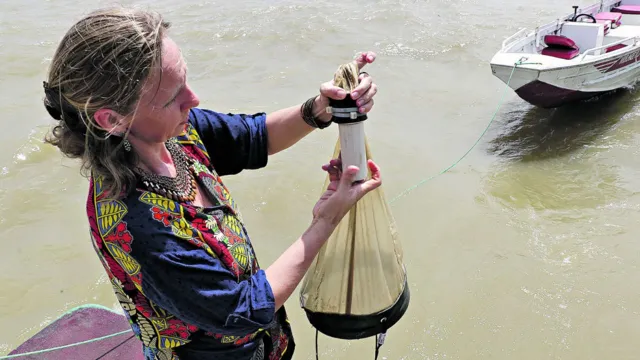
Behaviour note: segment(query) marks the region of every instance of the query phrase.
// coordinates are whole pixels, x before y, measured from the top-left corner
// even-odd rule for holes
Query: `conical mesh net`
[[[302,290],[302,306],[314,312],[353,315],[365,315],[374,314],[385,310],[394,304],[404,290],[405,282],[405,271],[402,260],[403,255],[394,220],[381,186],[361,198],[342,220],[327,242],[323,246],[303,281]],[[338,158],[340,151],[340,145],[338,141],[332,158]],[[367,142],[367,159],[371,158],[369,147]],[[327,175],[323,189],[328,186],[329,180]]]
[[[402,317],[408,305],[408,292],[402,247],[399,241],[395,222],[384,194],[383,187],[379,186],[357,202],[339,224],[331,236],[321,249],[306,275],[301,288],[300,301],[313,325],[325,334],[346,338],[356,338],[374,335],[372,331],[385,331],[385,326],[378,330],[379,322],[390,321],[390,327]],[[358,69],[351,64],[340,66],[333,82],[349,92],[357,85]],[[365,137],[365,149],[367,161],[372,158],[369,145]],[[340,140],[334,148],[333,159],[340,156]],[[330,179],[327,175],[323,189],[327,188]],[[368,179],[372,175],[368,172]]]

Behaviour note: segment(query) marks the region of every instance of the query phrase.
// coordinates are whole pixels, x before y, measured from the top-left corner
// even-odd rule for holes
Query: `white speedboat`
[[[502,47],[490,61],[493,74],[512,88],[524,100],[536,106],[547,108],[557,107],[573,101],[589,98],[617,89],[633,85],[640,76],[640,0],[603,0],[580,10],[576,5],[573,13],[528,32],[524,28],[503,41]]]

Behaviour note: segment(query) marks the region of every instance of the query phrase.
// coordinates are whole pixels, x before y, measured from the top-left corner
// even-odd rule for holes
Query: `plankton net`
[[[406,272],[403,262],[403,254],[393,217],[381,185],[358,201],[343,219],[319,252],[303,281],[300,294],[300,301],[310,323],[320,332],[328,336],[341,339],[359,339],[376,336],[376,357],[387,330],[398,322],[407,310],[410,298]],[[339,140],[336,144],[332,158],[341,157],[343,169],[353,164],[360,168],[356,181],[371,177],[366,161],[372,157],[364,131],[364,122],[367,118],[366,114],[359,113],[355,101],[348,95],[344,100],[331,100],[329,111],[333,113],[333,121],[339,125]],[[348,94],[358,85],[358,67],[354,62],[339,67],[334,77],[334,84],[346,90]],[[327,175],[323,189],[327,188],[330,179]]]

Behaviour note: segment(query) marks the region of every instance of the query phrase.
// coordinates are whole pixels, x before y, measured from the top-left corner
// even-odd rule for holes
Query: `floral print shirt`
[[[184,133],[175,139],[190,157],[196,160],[197,181],[214,201],[214,207],[204,208],[171,200],[141,186],[122,198],[110,198],[105,195],[100,177],[91,178],[87,203],[87,213],[94,247],[108,275],[116,297],[129,320],[135,334],[142,341],[145,360],[257,359],[290,360],[295,347],[284,306],[276,313],[274,296],[264,272],[260,267],[239,209],[219,176],[236,174],[246,169],[259,169],[267,165],[267,137],[264,113],[252,115],[226,114],[197,108],[191,110],[188,125]]]

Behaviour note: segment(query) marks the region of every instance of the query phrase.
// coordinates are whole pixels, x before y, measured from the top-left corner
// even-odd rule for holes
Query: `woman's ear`
[[[110,109],[102,108],[95,112],[94,118],[98,126],[107,132],[111,134],[118,135],[127,131],[127,123],[124,117],[116,112]]]

